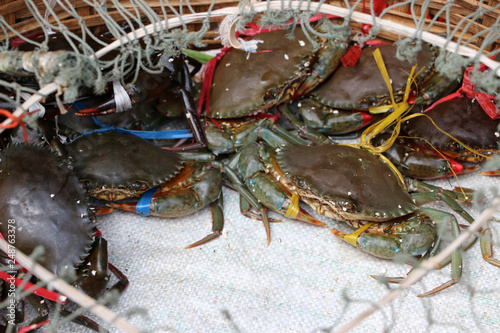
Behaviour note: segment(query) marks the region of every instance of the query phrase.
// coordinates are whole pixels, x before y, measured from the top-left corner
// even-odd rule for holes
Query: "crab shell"
[[[0,207],[0,231],[8,243],[28,255],[38,246],[43,246],[45,251],[43,257],[39,258],[39,263],[56,274],[66,267],[74,267],[81,263],[87,255],[92,243],[93,232],[91,224],[87,214],[87,205],[84,191],[77,178],[72,173],[63,160],[50,151],[34,145],[13,145],[0,153],[0,196],[2,200]]]
[[[162,183],[177,175],[184,165],[179,154],[164,150],[139,137],[130,134],[112,131],[95,132],[81,137],[72,142],[68,147],[69,152],[74,158],[74,168],[79,178],[85,185],[88,195],[110,201],[114,201],[142,194],[146,190]]]
[[[215,69],[210,97],[210,113],[214,118],[223,119],[241,117],[271,107],[279,102],[283,102],[291,98],[298,89],[306,89],[299,87],[312,75],[319,75],[318,80],[311,86],[307,87],[307,91],[311,89],[331,73],[338,65],[347,45],[346,41],[328,42],[321,40],[319,50],[315,51],[312,45],[301,29],[295,29],[294,34],[294,40],[287,37],[288,31],[280,30],[265,32],[249,38],[248,40],[259,40],[264,42],[257,45],[262,53],[249,54],[243,50],[231,49],[222,59]],[[311,74],[312,69],[319,73]],[[322,62],[319,66],[316,62]]]
[[[391,103],[389,90],[375,61],[373,53],[377,47],[380,51],[392,84],[394,97],[397,103],[403,99],[407,79],[412,67],[417,64],[416,73],[424,68],[416,78],[418,84],[422,83],[429,73],[435,58],[434,50],[427,44],[422,44],[422,49],[416,55],[416,63],[411,63],[405,60],[402,61],[396,58],[397,47],[393,45],[380,45],[376,47],[370,47],[363,49],[359,60],[355,66],[349,67],[340,66],[328,79],[314,90],[311,95],[321,103],[333,108],[350,109],[364,109]]]
[[[288,186],[293,185],[303,201],[306,202],[320,214],[354,224],[359,221],[372,221],[381,222],[406,215],[416,210],[416,206],[407,192],[401,185],[395,174],[376,156],[364,150],[342,145],[327,145],[315,146],[287,145],[277,152],[277,161],[287,180]]]
[[[458,96],[458,97],[438,104],[425,113],[432,119],[439,128],[470,147],[479,152],[487,154],[497,152],[500,142],[500,138],[498,134],[498,127],[500,124],[500,119],[494,120],[490,118],[477,101],[464,96]],[[469,151],[450,137],[438,130],[427,117],[422,116],[411,119],[404,123],[403,129],[409,136],[422,138],[426,140],[434,147],[451,157],[464,161],[474,162],[478,162],[483,159]]]

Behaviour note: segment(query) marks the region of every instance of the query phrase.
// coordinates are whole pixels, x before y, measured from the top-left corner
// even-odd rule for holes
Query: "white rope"
[[[45,114],[45,108],[41,103],[37,102],[34,102],[29,108],[30,113],[34,113],[34,112],[38,111],[38,115],[39,117],[43,117]],[[33,96],[30,94],[26,92],[21,92],[20,95],[23,100],[26,101]]]
[[[128,110],[132,108],[132,102],[130,96],[122,85],[120,81],[121,80],[114,80],[113,83],[113,90],[116,107],[115,108],[115,112],[122,112]]]

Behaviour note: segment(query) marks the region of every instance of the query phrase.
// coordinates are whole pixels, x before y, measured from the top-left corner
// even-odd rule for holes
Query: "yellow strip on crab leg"
[[[369,228],[374,225],[378,223],[374,222],[371,222],[366,224],[360,228],[349,234],[347,234],[341,237],[342,238],[347,242],[354,246],[357,246],[357,240],[359,237],[361,233],[362,233]],[[337,231],[332,229],[331,231],[336,235]]]
[[[296,218],[299,212],[299,195],[295,192],[293,192],[290,204],[289,205],[287,211],[286,211],[284,216],[290,218]]]

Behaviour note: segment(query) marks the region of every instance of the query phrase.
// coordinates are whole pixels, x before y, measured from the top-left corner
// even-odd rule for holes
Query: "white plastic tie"
[[[264,43],[264,41],[260,40],[254,40],[246,41],[241,38],[238,38],[239,41],[241,45],[241,49],[247,52],[254,53],[257,51],[259,42],[260,43]]]
[[[116,107],[116,111],[114,112],[122,112],[128,110],[132,108],[132,102],[130,96],[122,85],[120,81],[121,80],[114,80],[113,83],[113,89]]]
[[[45,114],[45,108],[41,103],[37,102],[36,102],[30,106],[28,110],[31,113],[38,111],[38,115],[39,117],[43,117]],[[33,95],[26,92],[21,92],[20,94],[21,98],[25,101],[29,99],[29,98]]]

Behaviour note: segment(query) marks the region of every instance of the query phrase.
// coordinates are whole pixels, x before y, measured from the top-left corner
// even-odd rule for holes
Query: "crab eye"
[[[91,181],[87,180],[85,180],[84,182],[83,180],[83,185],[84,189],[89,189],[94,188],[94,186]]]
[[[452,142],[448,144],[448,149],[451,151],[455,151],[459,149],[459,144],[455,142]]]
[[[369,99],[365,98],[364,97],[361,101],[360,105],[362,108],[366,108],[369,107],[370,103]]]
[[[344,201],[340,203],[343,211],[347,212],[348,211],[353,211],[355,207],[355,206],[352,202],[348,201]]]
[[[274,94],[273,95],[273,91],[266,91],[264,95],[264,99],[267,100],[272,98]]]
[[[354,209],[354,205],[353,204],[349,202],[345,202],[344,205],[344,206],[347,210],[351,210]]]
[[[140,191],[148,189],[148,187],[149,187],[147,183],[140,181],[133,183],[129,185],[129,189],[133,191]]]

